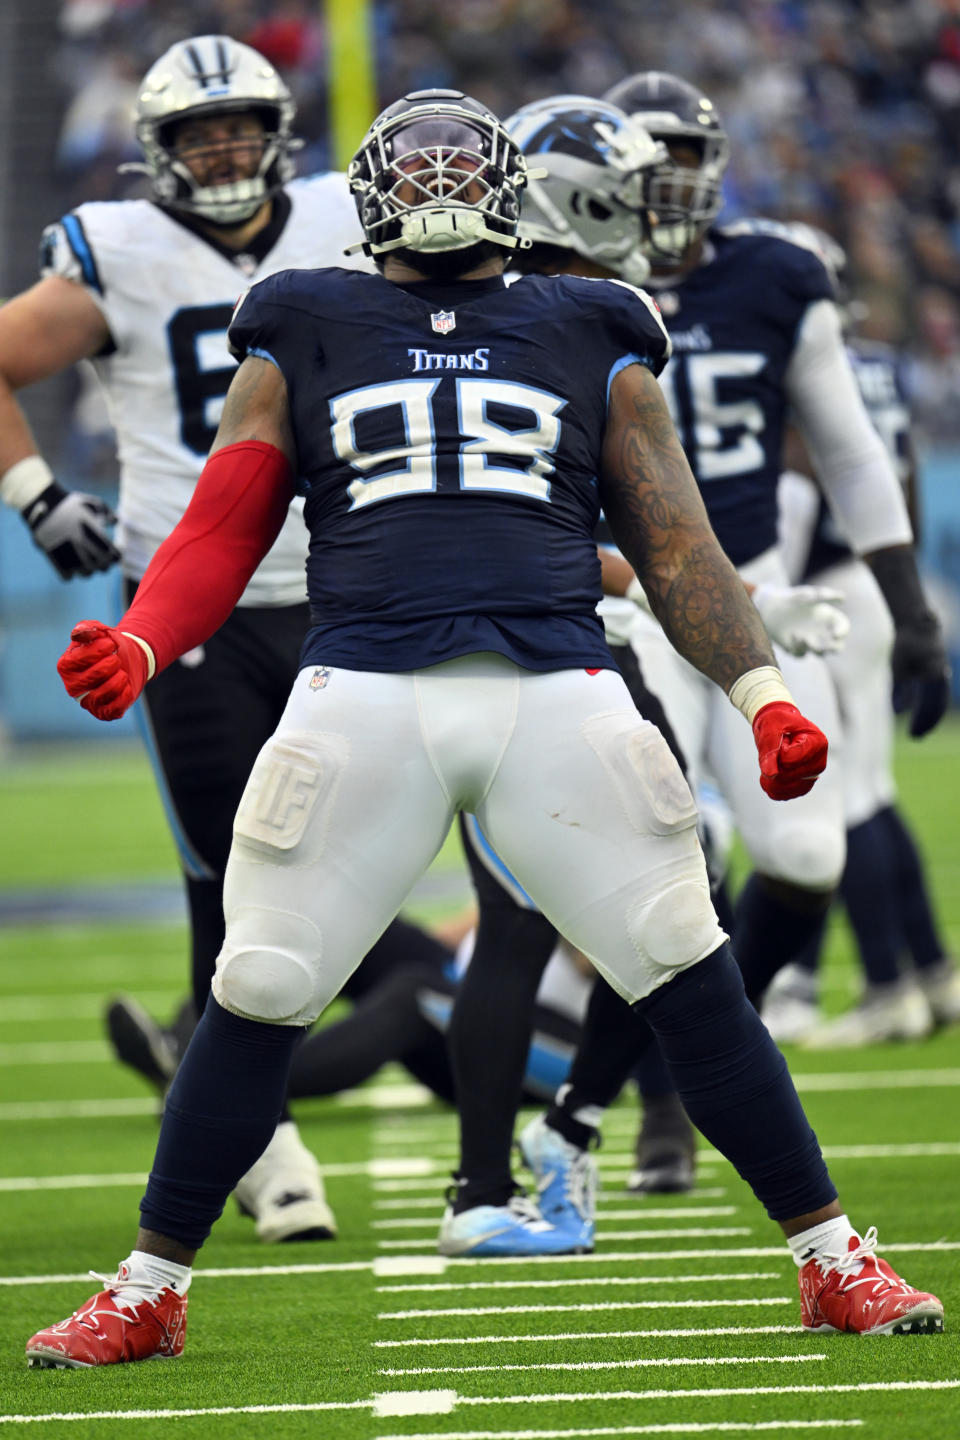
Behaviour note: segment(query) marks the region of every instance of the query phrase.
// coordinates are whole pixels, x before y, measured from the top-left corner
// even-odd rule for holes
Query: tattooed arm
[[[656,616],[677,651],[726,692],[739,677],[756,668],[776,665],[767,632],[736,571],[716,539],[656,379],[643,365],[631,365],[619,373],[613,384],[602,459],[601,481],[603,509],[617,544],[634,567]]]
[[[255,441],[272,445],[286,456],[292,468],[296,468],[296,454],[291,425],[286,383],[280,370],[273,363],[249,355],[240,364],[229,387],[211,455],[228,445],[248,441]]]

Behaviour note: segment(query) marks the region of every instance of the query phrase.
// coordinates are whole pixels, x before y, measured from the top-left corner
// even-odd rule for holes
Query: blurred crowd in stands
[[[960,0],[542,0],[373,0],[378,93],[383,104],[412,89],[448,85],[467,90],[503,116],[530,99],[554,92],[599,93],[637,69],[666,69],[697,83],[717,103],[730,136],[733,156],[726,185],[727,216],[756,215],[805,220],[828,231],[847,249],[852,289],[867,311],[859,329],[905,348],[918,432],[928,444],[960,444]],[[131,193],[131,181],[116,174],[117,164],[136,157],[129,117],[139,76],[168,45],[190,33],[225,32],[256,46],[282,70],[299,102],[298,132],[307,139],[300,172],[326,167],[326,39],[321,0],[64,0],[57,58],[65,111],[57,158],[65,205]]]

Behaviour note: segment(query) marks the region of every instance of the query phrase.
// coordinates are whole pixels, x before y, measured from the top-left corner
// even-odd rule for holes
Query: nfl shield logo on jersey
[[[456,326],[455,312],[451,311],[441,311],[431,315],[431,324],[434,332],[445,335],[454,330]]]

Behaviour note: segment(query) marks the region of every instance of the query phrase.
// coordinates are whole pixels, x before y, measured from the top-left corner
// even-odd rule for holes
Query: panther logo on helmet
[[[635,286],[644,284],[651,267],[643,251],[649,232],[649,184],[656,167],[669,158],[665,147],[652,139],[643,126],[609,103],[578,95],[558,95],[526,105],[504,122],[530,165],[540,165],[543,178],[533,179],[523,197],[520,234],[534,243],[570,249],[608,269]]]

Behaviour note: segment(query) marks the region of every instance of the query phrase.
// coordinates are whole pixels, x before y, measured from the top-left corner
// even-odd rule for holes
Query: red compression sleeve
[[[157,551],[140,584],[132,604],[116,628],[145,640],[154,652],[158,673],[182,654],[206,641],[228,618],[257,567],[278,536],[294,494],[291,466],[282,452],[272,445],[252,440],[226,446],[209,457],[184,516]]]

